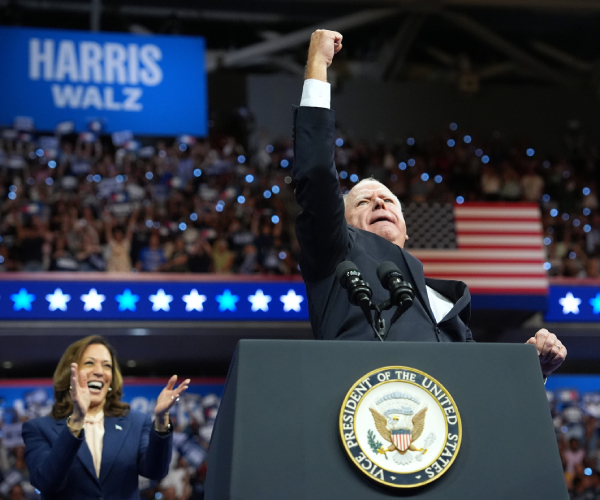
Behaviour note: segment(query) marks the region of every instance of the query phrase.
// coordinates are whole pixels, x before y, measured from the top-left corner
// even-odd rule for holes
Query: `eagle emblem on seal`
[[[374,420],[375,426],[382,438],[391,444],[385,449],[381,443],[376,443],[376,446],[372,446],[373,451],[382,454],[393,453],[393,461],[400,465],[409,465],[413,460],[413,452],[417,452],[416,460],[421,461],[423,455],[427,452],[427,448],[436,440],[433,433],[429,434],[420,448],[414,444],[422,435],[425,425],[425,420],[428,406],[422,404],[415,396],[402,392],[396,391],[383,396],[376,401],[376,405],[369,408]],[[372,434],[369,441],[373,442]]]

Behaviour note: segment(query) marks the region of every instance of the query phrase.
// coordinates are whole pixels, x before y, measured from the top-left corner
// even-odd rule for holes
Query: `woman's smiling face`
[[[99,406],[103,407],[112,381],[113,373],[112,359],[109,351],[103,344],[91,344],[85,350],[79,364],[79,373],[84,372],[87,377],[87,383],[90,394],[90,409]]]

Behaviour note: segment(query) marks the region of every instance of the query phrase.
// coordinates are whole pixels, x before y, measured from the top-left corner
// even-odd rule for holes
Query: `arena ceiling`
[[[387,81],[405,80],[446,81],[466,91],[474,91],[489,82],[535,83],[598,90],[600,78],[600,0],[321,0],[207,0],[200,2],[177,0],[0,0],[0,24],[145,33],[160,33],[205,36],[207,41],[207,66],[210,72],[233,70],[244,72],[282,72],[302,75],[309,33],[320,27],[339,30],[344,33],[344,51],[336,59],[332,74],[339,79],[361,76]]]

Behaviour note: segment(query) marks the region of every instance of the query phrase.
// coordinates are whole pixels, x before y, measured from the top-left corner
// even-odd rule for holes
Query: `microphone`
[[[385,261],[377,269],[376,273],[379,280],[383,287],[390,292],[390,299],[391,303],[399,308],[400,313],[398,316],[407,310],[412,305],[414,297],[414,291],[410,283],[405,282],[402,274],[397,265],[389,261]]]
[[[371,312],[371,305],[372,291],[368,283],[363,280],[360,272],[355,264],[350,261],[343,261],[336,267],[336,275],[342,287],[348,291],[348,296],[351,303],[360,307],[365,315],[369,324],[373,325],[373,320]]]

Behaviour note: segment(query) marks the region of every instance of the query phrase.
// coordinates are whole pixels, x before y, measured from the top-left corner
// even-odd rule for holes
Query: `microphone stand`
[[[385,319],[381,317],[382,312],[391,308],[393,303],[388,299],[377,305],[375,304],[371,304],[371,308],[375,311],[374,325],[373,323],[372,326],[379,340],[384,341],[390,329],[392,324],[398,319],[396,316],[398,312],[397,310],[389,325],[386,329],[386,324]]]
[[[371,304],[371,309],[375,310],[375,321],[371,325],[377,336],[382,341],[384,341],[392,326],[410,306],[401,307],[400,305],[396,305],[396,310],[390,321],[390,324],[386,327],[385,319],[381,317],[382,311],[391,309],[393,303],[390,299],[386,299],[378,305]]]
[[[388,325],[386,327],[386,321],[381,315],[383,311],[391,309],[393,305],[392,301],[390,299],[386,299],[378,305],[366,300],[362,301],[359,305],[372,329],[380,341],[384,341],[392,326],[408,308],[398,306]],[[371,310],[374,311],[374,319],[371,311]]]

